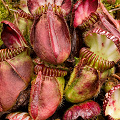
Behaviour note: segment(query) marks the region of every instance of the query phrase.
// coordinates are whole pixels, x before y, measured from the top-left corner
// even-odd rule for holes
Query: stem
[[[119,8],[116,8],[114,9],[108,11],[111,12],[115,11],[120,10],[120,6]]]
[[[15,23],[18,28],[19,28],[18,22],[15,11],[14,13]]]
[[[9,13],[10,15],[10,10],[8,6],[4,0],[1,0],[6,9],[7,9]]]

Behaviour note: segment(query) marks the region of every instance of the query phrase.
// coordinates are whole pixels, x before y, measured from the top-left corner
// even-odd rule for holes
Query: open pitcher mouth
[[[89,49],[84,47],[84,49],[83,47],[80,51],[80,58],[83,59],[81,58],[86,58],[87,60],[87,65],[89,65],[94,68],[100,71],[104,71],[109,69],[113,67],[115,64],[115,62],[114,61],[110,61],[106,60],[98,55],[97,55],[93,52],[89,50]]]
[[[74,27],[80,27],[81,30],[81,28],[84,29],[89,28],[93,26],[98,20],[99,17],[98,16],[96,12],[96,11],[98,7],[98,0],[86,0],[80,1],[81,0],[77,1],[75,5],[73,7],[72,14],[73,12],[74,20]]]
[[[48,3],[48,6],[46,3],[44,6],[42,5],[37,8],[34,13],[34,14],[39,16],[46,13],[48,9],[51,9],[55,14],[62,15],[64,14],[61,9],[61,7],[56,5],[55,3],[55,5]]]
[[[15,48],[7,49],[9,48],[3,49],[1,49],[0,52],[0,62],[5,61],[9,59],[11,59],[16,56],[18,55],[27,49],[26,47],[18,47],[20,48]]]
[[[120,119],[120,113],[119,115],[120,111],[120,107],[119,103],[120,97],[120,84],[119,84],[115,86],[111,89],[111,90],[106,93],[105,98],[103,104],[103,109],[105,116],[110,115],[110,117],[114,118],[115,119]]]
[[[84,20],[83,20],[81,24],[77,26],[81,29],[85,29],[84,30],[92,27],[92,25],[93,27],[95,23],[98,22],[99,16],[98,17],[97,13],[92,13]]]
[[[116,37],[110,33],[104,30],[97,28],[95,28],[95,29],[87,33],[86,34],[84,40],[86,47],[83,47],[80,51],[79,56],[82,60],[82,58],[86,58],[87,60],[87,64],[96,69],[103,72],[104,71],[109,69],[113,67],[114,67],[115,63],[120,59],[120,55],[119,50],[117,45],[120,43],[116,44],[115,41],[118,38]]]
[[[41,71],[43,75],[53,77],[62,77],[67,75],[67,71],[66,70],[58,69],[60,68],[47,67],[43,64],[40,64],[36,65],[34,69],[36,75],[37,73],[38,75],[39,71]]]

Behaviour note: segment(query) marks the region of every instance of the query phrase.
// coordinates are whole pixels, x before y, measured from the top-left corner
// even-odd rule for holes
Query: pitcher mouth
[[[99,17],[97,13],[93,12],[95,13],[92,12],[89,16],[89,17],[82,21],[83,22],[79,25],[78,26],[79,28],[84,30],[87,29],[88,29],[94,26],[95,23],[98,22]]]
[[[105,98],[103,102],[103,109],[105,116],[109,115],[111,118],[118,119],[120,118],[119,111],[120,111],[119,106],[119,101],[120,93],[119,95],[120,89],[120,84],[119,84],[115,86],[110,90],[106,93]]]
[[[115,62],[113,61],[106,60],[98,55],[97,55],[93,52],[91,51],[87,48],[83,47],[80,51],[80,58],[83,59],[81,58],[86,58],[87,62],[87,65],[89,65],[94,68],[100,71],[104,71],[109,69],[113,67],[115,64]]]
[[[41,71],[43,75],[53,77],[62,77],[66,75],[67,75],[67,71],[66,70],[58,69],[60,68],[47,67],[43,64],[40,64],[36,65],[34,69],[36,75],[37,73],[38,75],[39,71]]]
[[[46,13],[48,9],[49,10],[52,10],[55,14],[60,15],[64,15],[64,14],[60,6],[57,6],[55,3],[54,5],[49,3],[48,4],[42,5],[37,8],[34,13],[35,17],[36,15],[39,16]]]
[[[27,49],[27,47],[18,47],[20,48],[15,48],[7,49],[9,48],[3,49],[1,49],[0,52],[0,62],[5,61],[14,57],[18,55]]]
[[[120,57],[119,47],[120,45],[119,38],[115,36],[111,33],[108,31],[104,30],[100,28],[96,28],[91,30],[90,31],[85,33],[84,36],[85,47],[81,48],[79,55],[80,59],[86,58],[87,60],[87,65],[88,65],[102,72],[106,71],[106,70],[110,69],[115,66],[115,65],[120,58],[119,55]]]

